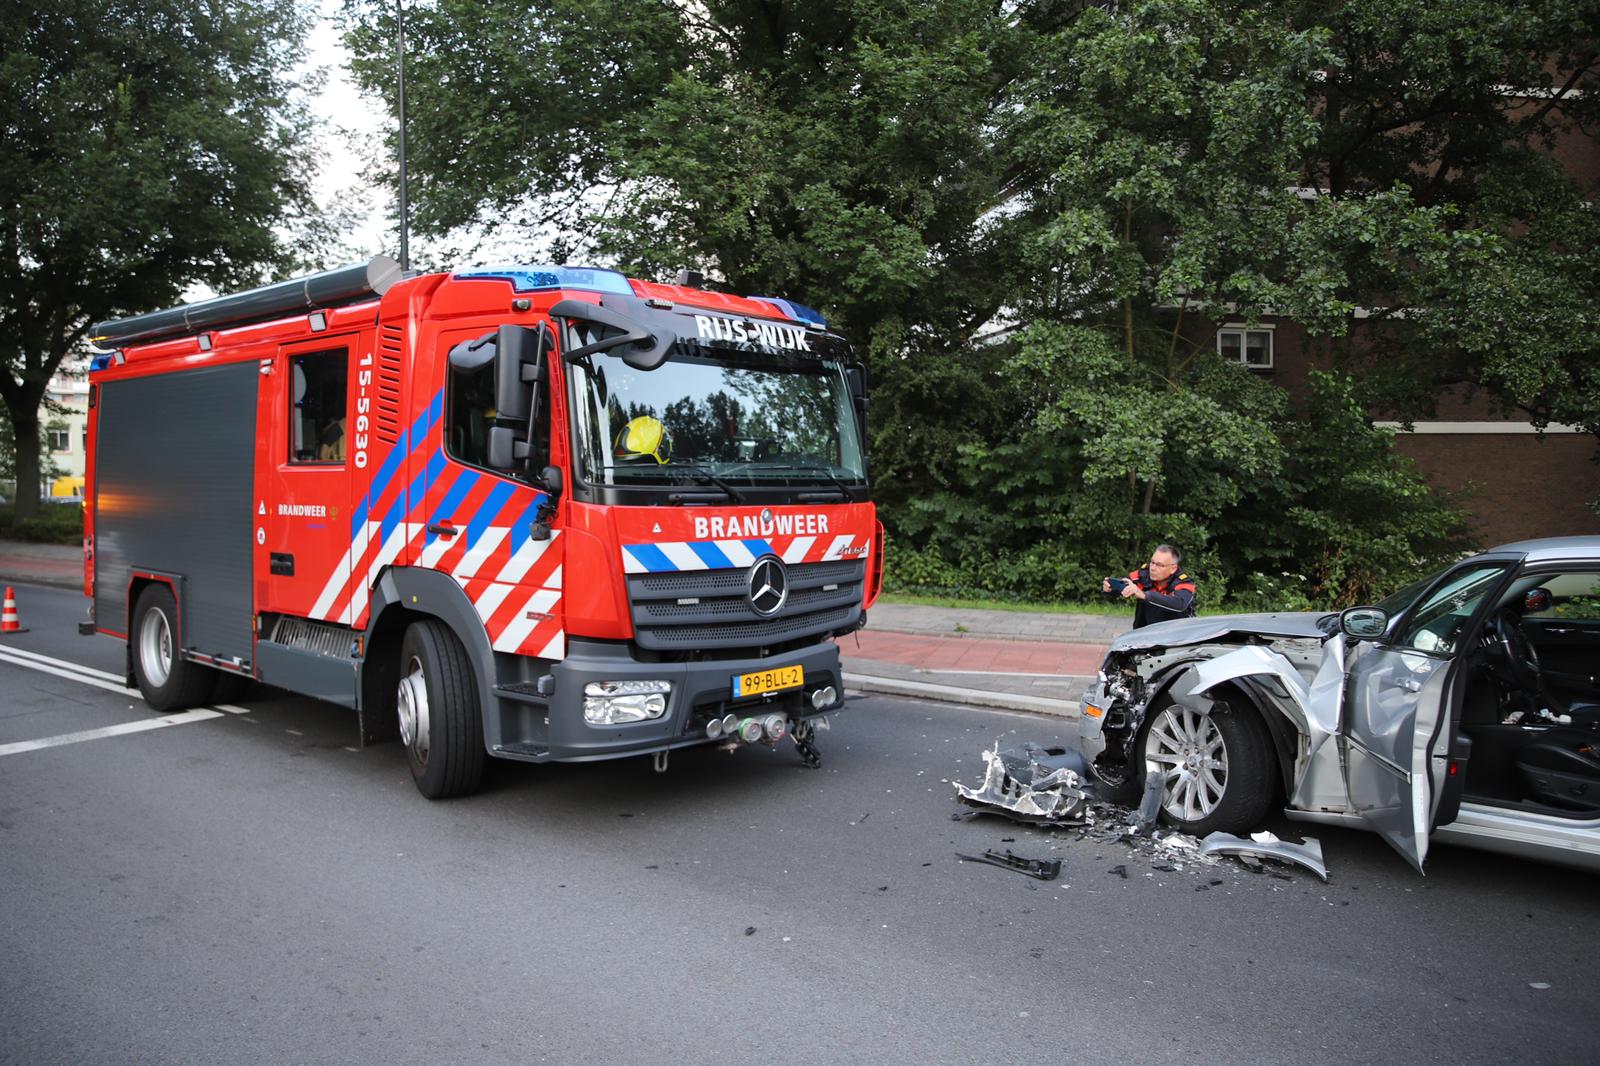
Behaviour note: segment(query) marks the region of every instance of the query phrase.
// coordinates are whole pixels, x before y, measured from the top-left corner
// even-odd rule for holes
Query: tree
[[[260,271],[288,258],[275,229],[311,205],[306,182],[313,164],[304,139],[310,117],[292,95],[305,18],[293,0],[58,0],[48,5],[6,5],[0,17],[0,390],[17,442],[18,514],[35,513],[40,470],[39,409],[49,378],[97,320],[175,304],[185,288],[198,281],[217,288],[260,280]]]
[[[1550,141],[1593,130],[1596,0],[1551,0],[1532,13],[1491,0],[1359,0],[1334,6],[1297,0],[1021,0],[862,0],[826,5],[744,0],[649,4],[594,0],[499,4],[444,0],[408,16],[420,118],[412,153],[420,227],[443,233],[512,213],[582,235],[545,244],[557,256],[582,253],[657,277],[693,265],[729,291],[789,294],[818,305],[862,344],[874,376],[874,472],[891,531],[954,555],[1020,558],[1043,541],[1119,556],[1160,530],[1210,543],[1226,528],[1261,542],[1214,560],[1221,571],[1280,557],[1304,539],[1269,524],[1260,500],[1317,511],[1305,488],[1335,475],[1303,460],[1283,399],[1219,364],[1213,341],[1218,321],[1281,314],[1305,324],[1360,387],[1359,402],[1419,414],[1444,383],[1469,382],[1546,419],[1600,427],[1600,376],[1592,339],[1600,287],[1594,211],[1545,151]],[[1375,491],[1325,523],[1393,556],[1439,551],[1452,526],[1441,518],[1411,542],[1382,522],[1375,497],[1421,491],[1414,473],[1374,462],[1387,443],[1349,428],[1341,401],[1324,400],[1318,416],[1344,434]],[[351,0],[352,42],[366,87],[386,90],[393,73],[388,6]],[[1365,588],[1347,566],[1318,584],[1318,596],[1341,597]],[[1563,78],[1530,106],[1506,96],[1503,85],[1548,85],[1552,68]]]

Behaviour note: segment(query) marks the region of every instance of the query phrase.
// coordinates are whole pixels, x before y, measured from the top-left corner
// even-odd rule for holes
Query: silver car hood
[[[1274,638],[1305,638],[1324,639],[1331,634],[1318,624],[1329,625],[1325,620],[1336,617],[1327,612],[1285,612],[1229,615],[1176,619],[1135,629],[1116,638],[1110,645],[1110,652],[1126,651],[1204,643],[1233,634],[1243,634]]]

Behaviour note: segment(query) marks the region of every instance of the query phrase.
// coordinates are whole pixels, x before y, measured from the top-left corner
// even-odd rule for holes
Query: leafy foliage
[[[1206,598],[1329,604],[1366,598],[1465,542],[1455,502],[1431,494],[1367,420],[1378,409],[1417,418],[1449,384],[1481,388],[1534,419],[1600,428],[1600,364],[1593,341],[1600,298],[1600,223],[1549,148],[1592,135],[1598,113],[1594,0],[1551,0],[1531,11],[1490,0],[1276,1],[1148,0],[1108,3],[853,0],[825,5],[749,0],[654,6],[608,0],[443,0],[410,15],[418,226],[441,235],[486,221],[515,229],[554,258],[597,258],[652,277],[695,266],[729,292],[796,294],[857,340],[874,376],[873,475],[893,539],[891,583],[1060,599],[1079,597],[1161,539],[1185,546]],[[1295,407],[1282,391],[1216,356],[1216,325],[1273,315],[1301,323],[1324,350],[1333,373],[1311,379]],[[392,10],[382,3],[349,0],[350,39],[366,87],[388,88]],[[1508,97],[1499,86],[1550,86],[1552,70],[1563,80],[1529,98]]]
[[[0,9],[0,396],[22,445],[18,450],[19,507],[24,515],[37,505],[39,408],[50,376],[96,320],[171,305],[195,281],[219,287],[258,281],[260,268],[289,259],[273,229],[309,208],[306,179],[312,165],[303,136],[309,119],[292,95],[304,22],[294,0],[148,0],[57,0],[45,5],[9,4]]]

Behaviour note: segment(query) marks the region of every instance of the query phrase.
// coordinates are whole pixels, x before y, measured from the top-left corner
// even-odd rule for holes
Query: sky
[[[398,256],[398,237],[389,230],[387,215],[393,196],[365,182],[364,175],[376,161],[375,150],[381,150],[381,134],[388,120],[379,104],[358,93],[345,66],[349,55],[340,42],[335,18],[341,0],[321,0],[322,18],[310,32],[306,69],[322,69],[326,78],[322,92],[313,99],[313,110],[323,125],[322,138],[328,147],[314,191],[320,207],[329,207],[342,196],[356,198],[363,220],[347,241],[359,254]]]

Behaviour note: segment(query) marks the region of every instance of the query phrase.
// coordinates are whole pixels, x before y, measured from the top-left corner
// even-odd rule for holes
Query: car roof
[[[1496,547],[1484,554],[1518,553],[1525,556],[1525,561],[1531,563],[1572,560],[1600,560],[1600,536],[1568,536],[1536,539],[1517,542]]]

